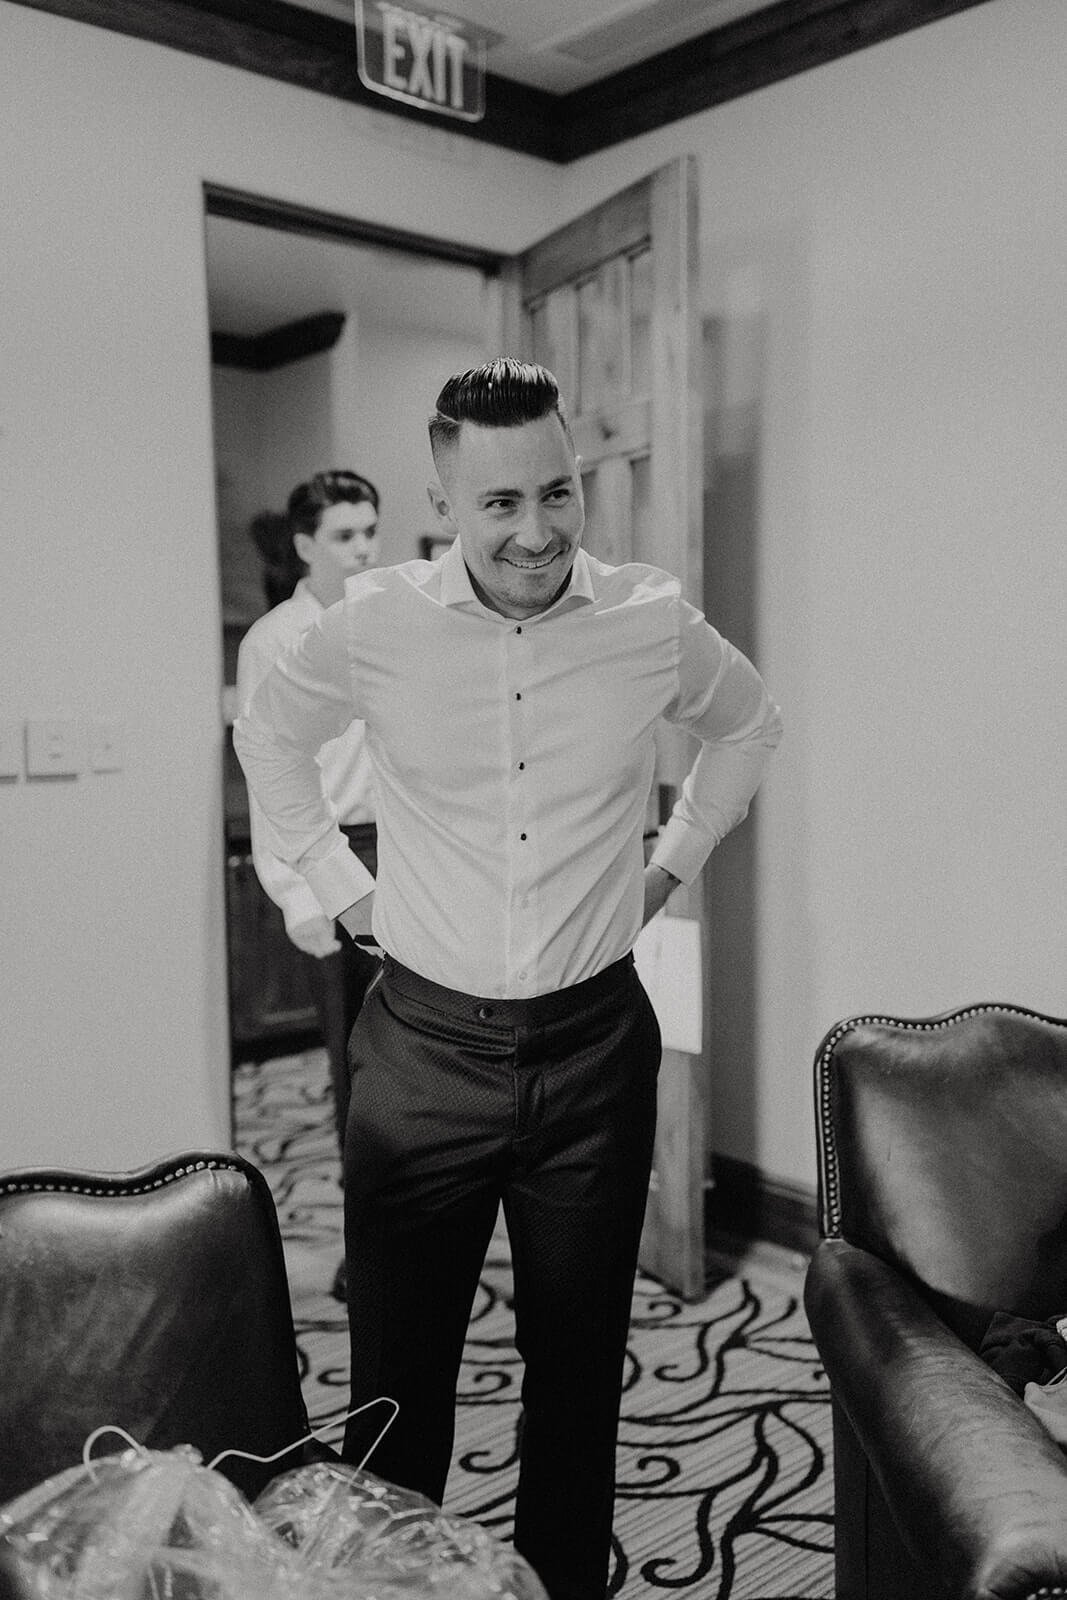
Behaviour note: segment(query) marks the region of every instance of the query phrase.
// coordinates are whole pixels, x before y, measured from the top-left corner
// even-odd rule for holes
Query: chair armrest
[[[841,1240],[823,1240],[812,1258],[805,1287],[805,1301],[813,1334],[835,1395],[858,1437],[905,1544],[920,1566],[939,1574],[951,1594],[981,1599],[1020,1600],[1040,1590],[1067,1594],[1067,1544],[1067,1458],[1013,1391],[940,1320],[914,1284],[873,1254]]]

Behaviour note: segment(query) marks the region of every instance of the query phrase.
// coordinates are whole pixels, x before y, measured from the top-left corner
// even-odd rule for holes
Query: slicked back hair
[[[374,485],[360,474],[346,470],[323,471],[296,487],[288,498],[287,515],[291,535],[303,533],[313,537],[317,532],[323,512],[332,504],[370,502],[377,511],[379,504],[379,494]]]
[[[455,447],[463,422],[492,427],[517,427],[555,412],[573,449],[573,440],[557,381],[545,367],[507,357],[502,357],[449,378],[437,398],[435,411],[429,420],[430,443],[435,463],[440,471],[442,457]]]

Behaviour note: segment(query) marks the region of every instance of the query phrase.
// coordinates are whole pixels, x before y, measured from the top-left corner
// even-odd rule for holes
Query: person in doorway
[[[255,622],[240,642],[237,666],[237,699],[243,707],[276,660],[329,608],[343,597],[346,580],[376,564],[379,497],[375,486],[354,471],[323,471],[292,490],[287,507],[288,531],[303,573],[292,594]],[[338,1139],[343,1159],[349,1097],[348,1039],[367,987],[380,964],[370,951],[358,945],[326,915],[304,878],[274,852],[259,804],[249,791],[252,860],[261,885],[282,912],[288,937],[306,958],[309,983],[328,1055]],[[361,722],[351,722],[336,739],[323,747],[317,758],[323,794],[334,810],[347,845],[373,874],[377,866],[372,773]],[[341,1261],[331,1291],[342,1301],[346,1294],[345,1261]]]
[[[302,870],[325,908],[354,933],[371,927],[387,954],[352,1034],[345,1196],[353,1405],[388,1394],[401,1409],[370,1462],[380,1475],[441,1501],[450,1463],[458,1366],[482,1263],[501,1203],[512,1245],[517,1346],[524,1362],[522,1444],[513,1537],[554,1600],[604,1600],[610,1552],[616,1438],[631,1298],[653,1148],[660,1035],[630,953],[638,932],[745,814],[781,731],[780,716],[754,667],[682,599],[677,579],[644,563],[610,567],[581,550],[584,514],[580,467],[554,377],[542,368],[503,358],[448,380],[429,424],[438,479],[429,496],[450,548],[436,562],[414,561],[357,580],[264,681],[235,730],[235,746],[272,829],[275,851]],[[377,885],[346,850],[317,789],[314,752],[356,717],[364,720],[378,788],[380,849]],[[654,770],[654,729],[661,716],[696,736],[702,747],[649,864],[643,865],[642,826]],[[368,1443],[359,1418],[349,1424],[343,1454],[354,1462]]]

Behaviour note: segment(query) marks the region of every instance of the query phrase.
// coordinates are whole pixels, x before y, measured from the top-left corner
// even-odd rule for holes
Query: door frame
[[[489,280],[501,280],[512,256],[455,240],[448,240],[237,189],[205,180],[202,184],[202,218],[214,217],[341,243],[388,250],[478,270]],[[221,900],[224,919],[221,947],[226,950],[227,1062],[227,1098],[231,1144],[236,1138],[232,1048],[233,1026],[228,942],[227,843],[225,806],[220,811],[221,840],[218,860],[223,879]],[[490,305],[486,308],[485,333],[487,346],[499,326],[499,312]],[[218,792],[222,794],[224,785],[225,740],[219,743],[217,776]],[[216,449],[212,428],[212,454]],[[206,242],[204,256],[206,273]]]
[[[203,187],[204,214],[314,237],[392,250],[474,268],[500,284],[496,308],[486,307],[486,341],[495,329],[501,349],[520,351],[524,345],[518,301],[519,262],[523,253],[504,253],[269,198],[205,181]],[[706,1048],[699,1057],[687,1058],[670,1051],[660,1083],[660,1125],[656,1140],[659,1166],[670,1169],[676,1162],[689,1172],[683,1191],[670,1184],[670,1195],[658,1196],[654,1178],[642,1246],[642,1266],[667,1280],[678,1275],[678,1267],[661,1247],[659,1229],[690,1236],[689,1260],[674,1286],[687,1298],[694,1298],[703,1290],[704,1190],[707,1183],[704,1150],[708,1067]],[[682,158],[689,247],[696,247],[692,158]],[[677,891],[677,914],[700,912],[700,891]],[[694,521],[688,506],[680,519],[684,549],[693,536]],[[674,162],[645,176],[652,180],[680,163]],[[220,745],[218,782],[222,785],[224,751]],[[647,180],[641,179],[620,191],[636,190]],[[231,1089],[229,1100],[233,1137],[234,1100]],[[225,831],[219,860],[226,862]],[[664,205],[659,185],[655,205]],[[707,950],[702,951],[702,965],[706,966]],[[691,1147],[683,1152],[678,1140]],[[702,594],[692,597],[702,606]]]
[[[275,199],[205,181],[202,186],[204,214],[249,223],[282,231],[390,249],[479,269],[489,276],[499,276],[510,256],[481,247],[409,231],[348,216]]]

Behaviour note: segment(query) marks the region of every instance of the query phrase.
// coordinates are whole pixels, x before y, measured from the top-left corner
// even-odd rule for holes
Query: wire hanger
[[[363,1471],[368,1461],[399,1413],[399,1403],[389,1396],[379,1396],[310,1431],[304,1436],[270,1455],[261,1455],[234,1448],[224,1450],[207,1463],[208,1470],[214,1470],[222,1460],[233,1457],[266,1465],[274,1462],[313,1439],[319,1442],[327,1442],[325,1436],[353,1417],[382,1403],[392,1407],[391,1413],[358,1464],[356,1470]],[[92,1448],[99,1438],[110,1433],[118,1434],[136,1451],[146,1456],[151,1452],[119,1425],[105,1424],[93,1430],[86,1439],[82,1451],[83,1464],[92,1477]]]

